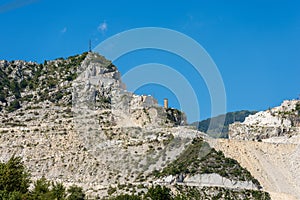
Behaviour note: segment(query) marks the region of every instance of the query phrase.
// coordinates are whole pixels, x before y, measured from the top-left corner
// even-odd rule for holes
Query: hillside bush
[[[85,200],[85,195],[81,187],[75,185],[71,186],[66,192],[66,189],[62,183],[56,183],[48,181],[47,179],[43,177],[34,182],[34,188],[29,192],[29,187],[31,182],[30,178],[30,174],[19,157],[12,156],[7,163],[0,163],[0,199],[7,200],[24,200],[22,199],[31,200]]]

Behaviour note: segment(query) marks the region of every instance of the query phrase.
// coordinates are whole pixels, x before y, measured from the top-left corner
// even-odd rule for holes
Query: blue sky
[[[200,0],[190,1],[85,1],[29,0],[20,0],[8,1],[0,1],[0,22],[1,26],[0,39],[0,59],[13,60],[19,59],[41,62],[52,59],[78,54],[88,50],[88,42],[91,38],[94,47],[102,41],[118,33],[129,29],[141,27],[162,27],[172,29],[183,33],[194,39],[206,49],[218,67],[224,81],[227,97],[227,110],[232,111],[245,109],[254,110],[263,110],[280,104],[281,100],[297,98],[300,91],[299,77],[300,69],[300,1],[271,0],[233,1],[218,0],[204,1]],[[115,62],[123,74],[135,65],[152,62],[167,64],[175,67],[179,65],[189,68],[189,64],[175,56],[164,52],[147,50],[143,52],[133,52],[121,58]],[[161,103],[164,97],[169,97],[171,106],[178,107],[179,104],[172,92],[167,89],[157,85],[147,85],[136,92],[141,93],[148,93],[154,95]],[[210,116],[210,101],[208,92],[204,82],[200,80],[197,93],[200,102],[201,120]],[[192,70],[187,70],[186,75],[192,74]],[[196,119],[192,117],[188,121],[195,121]],[[193,80],[193,76],[187,78]]]

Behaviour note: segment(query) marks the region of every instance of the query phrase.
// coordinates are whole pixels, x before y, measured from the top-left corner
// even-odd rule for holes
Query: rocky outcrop
[[[285,101],[278,107],[273,108],[266,111],[259,112],[254,115],[251,115],[246,118],[244,122],[240,123],[235,123],[229,126],[229,139],[250,140],[257,140],[255,141],[276,137],[283,137],[281,136],[291,137],[300,134],[300,100],[292,100],[290,101]]]
[[[155,183],[166,184],[166,185],[170,184],[174,184],[190,186],[202,187],[206,186],[211,187],[221,187],[233,189],[237,189],[241,188],[251,190],[257,190],[259,189],[253,182],[249,181],[234,181],[227,178],[223,177],[218,174],[214,173],[210,173],[212,174],[198,174],[190,176],[185,177],[182,175],[177,176],[173,176],[171,175],[155,181]]]

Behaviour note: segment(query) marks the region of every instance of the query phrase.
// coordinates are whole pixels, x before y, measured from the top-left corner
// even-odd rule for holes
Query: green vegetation
[[[15,100],[11,102],[10,106],[8,106],[7,110],[9,111],[7,112],[12,112],[20,108],[21,107],[19,101],[17,100]]]
[[[298,113],[298,116],[300,116],[300,103],[297,103],[296,106],[296,108],[295,108]]]
[[[21,161],[21,157],[14,157],[14,156],[6,163],[0,163],[0,190],[2,195],[8,195],[8,196],[19,193],[20,194],[24,194],[28,192],[28,188],[30,183],[30,175],[25,168]]]
[[[151,198],[149,199],[162,200],[171,200],[172,198],[170,193],[171,191],[170,189],[165,187],[160,187],[162,186],[158,185],[157,186],[149,188],[148,192],[145,196],[146,199]]]
[[[196,187],[190,187],[177,185],[176,187],[180,194],[182,195],[179,195],[174,199],[179,200],[198,200],[207,199],[218,200],[222,199],[226,200],[237,199],[245,199],[264,200],[271,200],[270,196],[267,192],[251,190],[239,189],[241,190],[232,190],[220,187],[204,187],[200,188]]]
[[[110,195],[111,195],[116,192],[117,189],[112,187],[109,187],[107,192],[109,196]]]
[[[242,168],[236,160],[230,158],[226,158],[222,152],[214,149],[210,147],[208,143],[204,142],[202,138],[195,138],[192,142],[187,148],[176,160],[171,163],[160,172],[156,170],[153,175],[157,177],[161,177],[170,175],[187,174],[205,174],[216,173],[224,177],[228,178],[232,180],[243,181],[251,181],[258,186],[260,186],[259,182],[253,178],[249,171],[244,168]]]
[[[195,122],[191,125],[198,127],[198,130],[206,133],[212,137],[217,138],[228,138],[228,133],[229,125],[235,122],[243,122],[247,116],[252,115],[256,113],[256,111],[252,111],[242,110],[244,111],[230,112],[225,115],[221,115],[198,122]]]
[[[7,90],[4,88],[8,88],[10,85],[10,80],[8,78],[7,73],[0,68],[0,101],[5,103],[6,101],[6,97],[7,99],[8,94]]]
[[[82,188],[75,185],[71,186],[67,191],[70,195],[68,196],[68,200],[83,200],[85,199],[85,195]]]
[[[141,197],[136,195],[123,194],[121,195],[117,195],[119,196],[109,198],[109,200],[142,200],[142,199]]]
[[[6,102],[6,97],[2,90],[0,90],[0,101],[4,103]]]
[[[157,185],[149,188],[147,193],[143,195],[137,195],[131,194],[133,195],[126,194],[122,194],[114,197],[110,197],[109,200],[149,200],[173,200],[172,194],[170,189],[164,186]]]
[[[185,123],[186,118],[183,112],[180,111],[176,109],[172,108],[168,108],[167,110],[166,108],[167,115],[167,119],[171,121],[172,123],[173,121],[175,125],[181,125],[183,121]]]
[[[31,182],[30,175],[25,167],[22,162],[20,157],[13,156],[7,163],[0,163],[0,199],[7,200],[24,200],[22,199],[31,200],[84,200],[85,195],[80,187],[76,186],[71,186],[66,192],[66,190],[62,183],[56,183],[48,181],[44,177],[38,180],[34,183],[34,187],[32,191],[29,191],[29,187]]]
[[[241,189],[237,190],[219,187],[192,187],[188,186],[176,185],[172,191],[167,187],[158,185],[153,187],[149,188],[147,193],[145,194],[133,195],[135,194],[123,194],[109,198],[109,200],[196,200],[209,199],[216,200],[225,199],[223,200],[235,199],[270,200],[270,196],[267,192]],[[176,190],[176,192],[173,191]]]
[[[67,59],[58,59],[55,61],[45,61],[44,64],[30,63],[26,63],[26,65],[22,66],[22,70],[19,70],[17,64],[14,62],[7,63],[7,65],[4,69],[0,68],[0,102],[6,103],[10,97],[14,100],[10,102],[5,106],[3,107],[0,106],[0,110],[6,109],[8,112],[12,112],[20,108],[23,102],[27,102],[29,101],[38,103],[38,102],[46,100],[50,100],[52,102],[57,103],[61,100],[64,95],[70,94],[67,90],[68,87],[62,87],[58,85],[64,81],[72,81],[77,78],[77,70],[81,63],[86,57],[87,53],[84,53],[81,55],[72,56]],[[29,95],[25,96],[20,95],[27,90],[34,91],[38,91],[38,96]],[[13,77],[10,75],[16,71],[17,71],[16,75]]]

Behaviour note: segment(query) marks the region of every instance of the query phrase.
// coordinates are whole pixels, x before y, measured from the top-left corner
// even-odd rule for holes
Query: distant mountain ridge
[[[242,110],[243,111],[229,112],[226,114],[221,115],[197,122],[192,123],[191,125],[197,127],[197,131],[198,130],[205,133],[214,138],[228,138],[229,125],[235,122],[242,122],[246,119],[245,118],[258,112],[254,111]],[[211,125],[209,124],[213,121]]]

